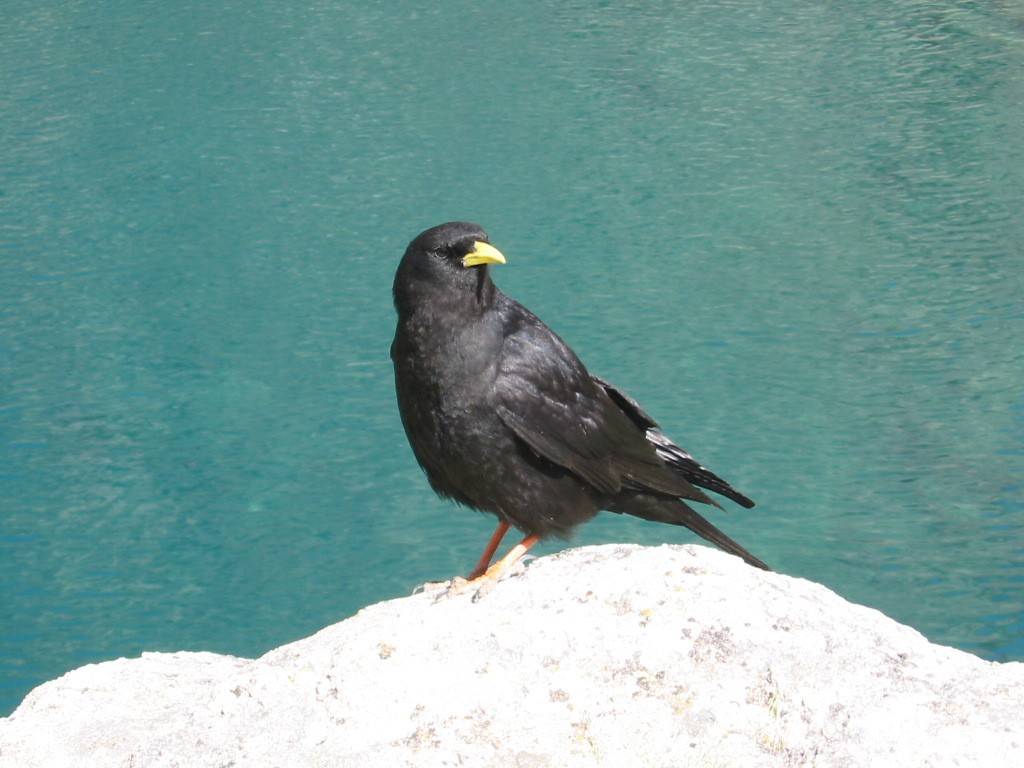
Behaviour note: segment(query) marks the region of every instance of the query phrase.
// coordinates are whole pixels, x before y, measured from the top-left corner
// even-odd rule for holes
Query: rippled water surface
[[[554,326],[596,372],[630,391],[686,448],[759,502],[757,509],[710,516],[778,570],[814,580],[915,627],[931,639],[999,660],[1024,660],[1024,349],[1024,5],[990,2],[447,3],[439,10],[417,4],[112,2],[99,4],[6,0],[0,39],[0,714],[10,712],[32,686],[85,663],[153,650],[206,650],[252,656],[475,563],[492,521],[435,499],[410,455],[395,409],[388,349],[394,328],[389,286],[404,245],[422,228],[453,218],[480,221],[509,259],[495,279]],[[607,514],[580,531],[576,543],[693,541],[684,531]]]

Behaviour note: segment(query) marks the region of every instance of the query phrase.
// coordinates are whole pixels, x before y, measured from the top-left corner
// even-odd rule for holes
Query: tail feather
[[[628,496],[617,498],[614,505],[609,507],[610,511],[627,514],[651,521],[683,526],[725,551],[738,556],[750,565],[766,571],[772,571],[770,567],[705,519],[686,503],[676,498],[655,496],[647,494],[632,494]]]

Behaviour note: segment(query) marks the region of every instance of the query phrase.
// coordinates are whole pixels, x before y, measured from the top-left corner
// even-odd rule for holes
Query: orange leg
[[[485,550],[478,563],[468,577],[469,581],[477,578],[484,574],[490,564],[492,558],[500,543],[510,526],[509,522],[500,521]]]
[[[487,568],[485,572],[470,582],[485,582],[484,587],[488,583],[492,585],[497,583],[526,553],[540,539],[536,536],[527,536],[501,559],[493,565]]]
[[[470,591],[474,592],[474,602],[496,585],[516,563],[518,563],[531,547],[539,541],[539,536],[527,536],[514,547],[503,557],[493,565],[489,565],[491,559],[510,527],[509,523],[502,521],[498,525],[477,565],[467,579],[457,577],[449,583],[436,583],[421,585],[422,590],[448,586],[435,600],[462,594]]]

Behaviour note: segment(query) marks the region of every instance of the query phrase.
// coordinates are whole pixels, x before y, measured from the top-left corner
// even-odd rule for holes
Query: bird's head
[[[395,305],[399,312],[415,310],[417,304],[424,302],[471,300],[478,304],[488,300],[494,289],[488,274],[488,264],[505,264],[505,257],[488,242],[488,234],[478,225],[466,222],[450,222],[426,230],[413,239],[406,250],[395,277],[394,286]]]

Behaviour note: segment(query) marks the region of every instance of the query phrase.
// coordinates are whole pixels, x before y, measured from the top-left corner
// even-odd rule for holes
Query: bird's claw
[[[483,577],[468,579],[458,576],[445,583],[434,597],[434,603],[472,592],[472,602],[476,602],[480,597],[494,586],[492,581]]]
[[[451,582],[449,581],[438,581],[436,582],[427,582],[417,585],[414,589],[412,593],[414,595],[422,593],[426,594],[440,590],[445,590],[450,586]]]
[[[471,593],[471,602],[476,603],[483,599],[496,587],[499,582],[511,577],[518,576],[526,570],[524,561],[518,560],[505,568],[487,572],[479,576],[468,579],[458,576],[440,585],[441,589],[434,597],[434,603],[465,594]]]

